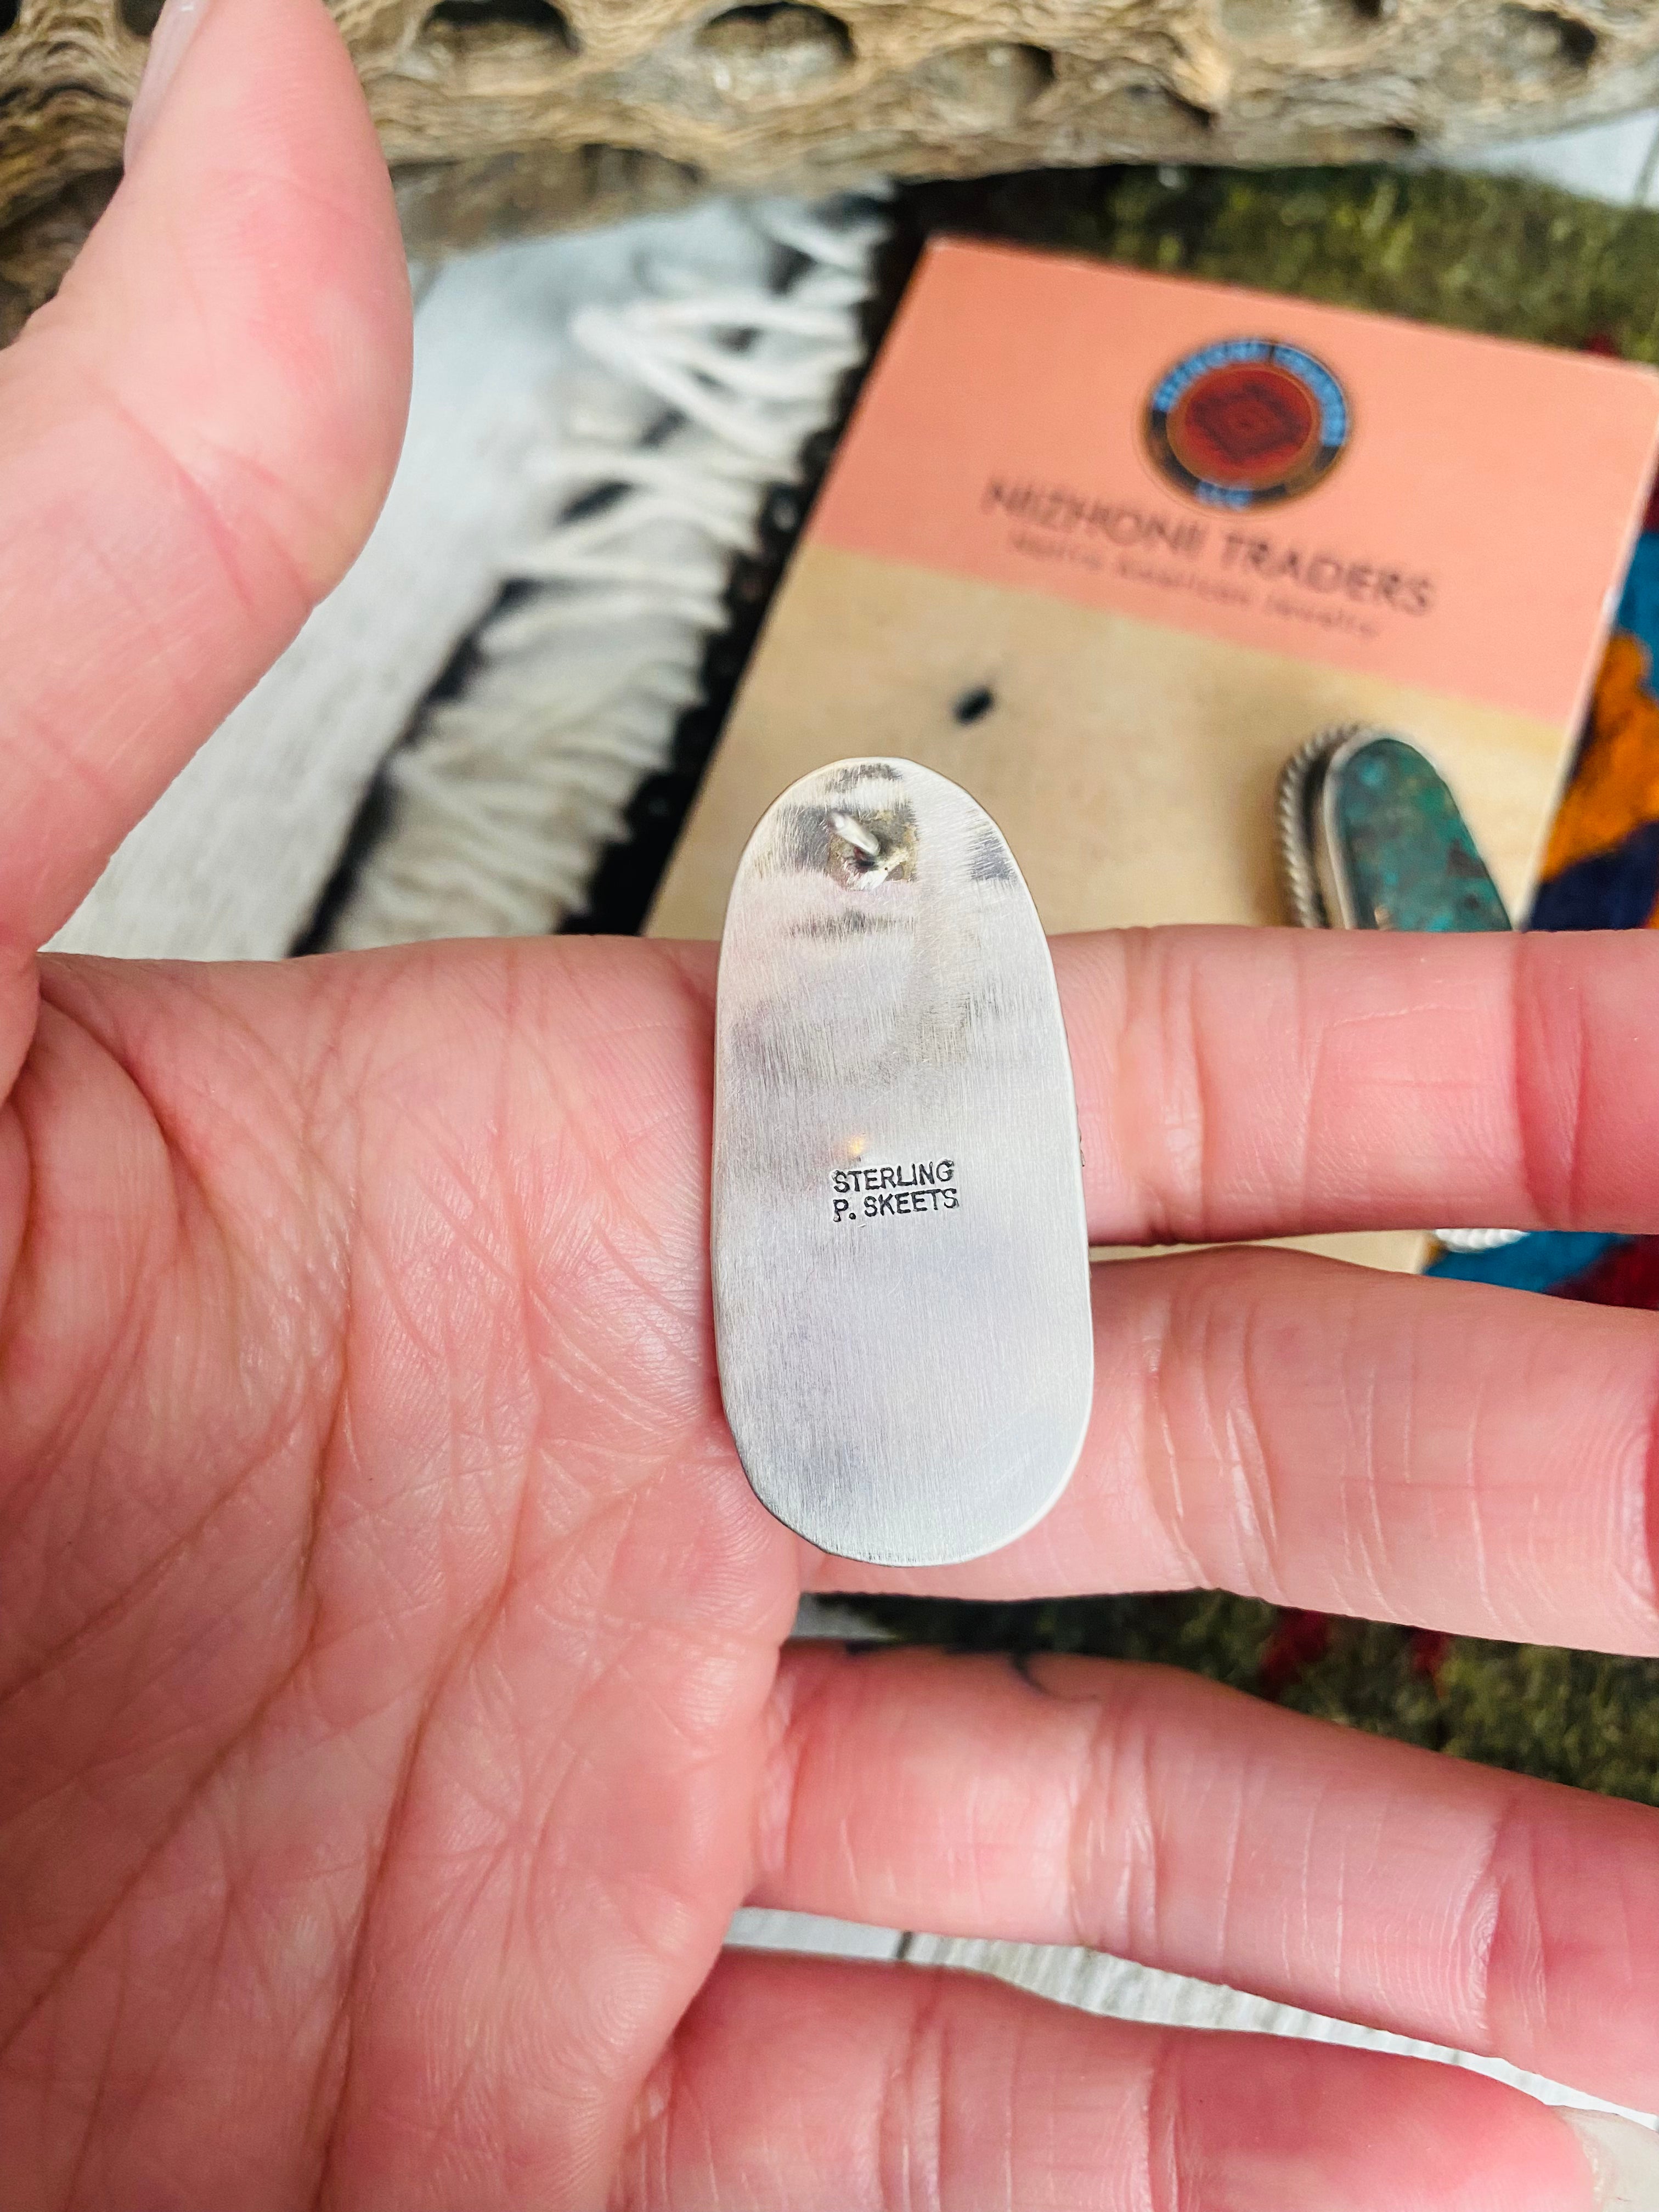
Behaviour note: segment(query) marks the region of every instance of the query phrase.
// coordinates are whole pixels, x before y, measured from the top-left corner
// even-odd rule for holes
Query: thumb
[[[320,0],[168,0],[131,137],[129,173],[60,291],[0,361],[0,994],[32,974],[32,953],[71,913],[121,837],[292,635],[356,552],[382,500],[401,440],[408,382],[409,295],[388,181],[349,58]],[[9,1085],[33,1019],[16,992],[24,1035],[10,1035],[10,999],[0,994],[0,1085]]]

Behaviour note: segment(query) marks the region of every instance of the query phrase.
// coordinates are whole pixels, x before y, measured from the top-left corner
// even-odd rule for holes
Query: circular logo
[[[1311,489],[1333,467],[1348,441],[1352,422],[1346,394],[1332,371],[1297,347],[1268,339],[1242,337],[1215,342],[1181,358],[1164,373],[1147,400],[1145,427],[1148,452],[1162,472],[1180,489],[1205,503],[1238,511],[1295,498]]]

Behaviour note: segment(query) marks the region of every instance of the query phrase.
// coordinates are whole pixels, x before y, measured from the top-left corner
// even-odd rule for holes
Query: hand
[[[1659,2073],[1659,1826],[1651,1814],[1351,1736],[1158,1670],[789,1647],[798,1593],[874,1584],[996,1595],[1193,1583],[1476,1632],[1659,1652],[1651,1512],[1659,1347],[1651,1318],[1247,1251],[1124,1264],[1099,1279],[1099,1414],[1066,1500],[1004,1554],[952,1572],[884,1577],[810,1553],[757,1505],[732,1456],[713,1370],[704,1243],[712,963],[705,949],[567,939],[233,969],[34,959],[120,835],[289,635],[360,541],[392,465],[406,379],[407,301],[384,176],[346,60],[315,0],[216,0],[70,284],[0,364],[0,2206],[33,2208],[605,2208],[1159,2207],[1159,2212],[1589,2212],[1592,2168],[1567,2122],[1478,2075],[1364,2051],[1176,2033],[1069,2014],[973,1979],[720,1952],[742,1900],[1022,1939],[1079,1941],[1486,2052],[1650,2108]],[[1180,933],[1056,946],[1078,1074],[1093,1234],[1118,1242],[1457,1219],[1629,1225],[1655,1219],[1659,941],[1419,941]]]

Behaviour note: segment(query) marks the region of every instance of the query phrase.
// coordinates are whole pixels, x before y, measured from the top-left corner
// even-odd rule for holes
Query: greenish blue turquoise
[[[1424,755],[1400,739],[1380,736],[1359,747],[1340,765],[1330,796],[1334,838],[1349,884],[1358,927],[1412,932],[1504,931],[1511,927],[1504,906],[1448,785]]]

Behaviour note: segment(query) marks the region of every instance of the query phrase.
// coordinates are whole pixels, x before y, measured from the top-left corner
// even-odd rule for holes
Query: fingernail
[[[1659,2133],[1639,2123],[1612,2113],[1558,2108],[1577,2137],[1595,2179],[1596,2212],[1659,2212]]]
[[[148,58],[129,118],[125,143],[124,163],[131,167],[143,139],[147,136],[185,51],[210,3],[210,0],[167,0],[150,38]]]

